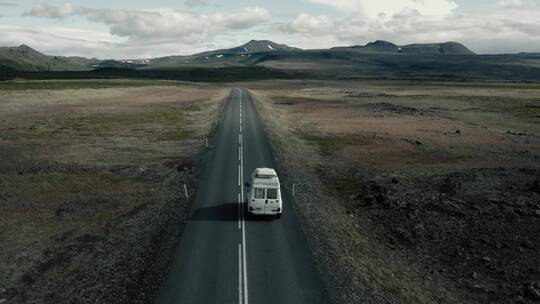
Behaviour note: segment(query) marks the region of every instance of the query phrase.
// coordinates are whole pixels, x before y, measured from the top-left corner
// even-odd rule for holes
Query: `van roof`
[[[270,168],[259,168],[255,169],[252,175],[253,181],[253,186],[266,187],[274,187],[278,188],[280,186],[279,184],[279,180],[278,178],[275,170]]]
[[[254,171],[255,175],[258,176],[277,176],[277,174],[275,170],[271,168],[256,168]]]

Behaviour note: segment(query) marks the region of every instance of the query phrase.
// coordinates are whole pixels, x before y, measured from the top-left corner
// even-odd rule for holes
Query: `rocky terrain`
[[[14,82],[2,83],[0,94],[0,249],[0,303],[152,303],[179,235],[190,204],[184,193],[184,183],[191,195],[196,188],[205,139],[213,129],[229,90],[213,86],[173,82],[110,80],[105,83],[97,81]]]
[[[295,203],[319,265],[335,301],[342,303],[534,303],[540,301],[540,111],[540,88],[536,85],[516,84],[394,81],[349,81],[333,82],[311,81],[268,81],[248,84],[263,116],[287,185],[295,184]]]

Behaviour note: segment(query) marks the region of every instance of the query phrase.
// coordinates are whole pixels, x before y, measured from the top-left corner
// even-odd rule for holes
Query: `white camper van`
[[[266,168],[256,168],[251,175],[251,181],[248,185],[249,189],[247,205],[248,212],[255,215],[272,215],[277,217],[281,216],[283,210],[279,179],[274,169]]]

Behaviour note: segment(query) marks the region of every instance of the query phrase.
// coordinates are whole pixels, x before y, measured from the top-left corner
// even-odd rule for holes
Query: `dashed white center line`
[[[239,209],[237,210],[239,210],[238,215],[238,229],[242,229],[242,215],[241,213],[242,203],[240,194],[238,194]]]
[[[246,227],[245,222],[244,210],[243,167],[243,156],[242,133],[242,92],[239,88],[239,124],[240,122],[239,130],[239,187],[240,185],[239,202],[240,211],[239,220],[239,229],[241,230],[242,238],[241,242],[239,246],[239,303],[244,304],[248,304],[248,285],[247,274],[246,251],[245,231]]]

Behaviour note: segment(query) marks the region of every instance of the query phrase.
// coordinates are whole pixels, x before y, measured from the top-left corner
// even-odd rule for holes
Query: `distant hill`
[[[475,55],[475,53],[470,50],[462,44],[454,42],[444,42],[446,43],[424,44],[413,44],[402,46],[400,53],[407,54],[415,55],[430,54],[453,55]]]
[[[80,70],[88,70],[92,64],[96,63],[97,59],[90,59],[79,57],[48,56],[37,51],[25,45],[21,45],[17,47],[0,47],[0,66],[9,67],[17,70],[32,71],[58,71],[65,70],[69,71]]]
[[[359,45],[332,48],[331,50],[338,50],[351,49],[359,52],[372,53],[390,53],[410,55],[474,55],[476,54],[462,44],[455,42],[436,43],[418,44],[412,44],[399,46],[387,41],[377,40],[378,41],[371,42],[363,46]]]
[[[369,43],[364,46],[353,46],[353,48],[360,50],[362,50],[368,52],[387,52],[396,53],[400,52],[400,48],[396,45],[390,42],[379,40],[372,42]]]
[[[103,60],[101,60],[94,58],[87,58],[78,56],[62,57],[56,56],[54,57],[61,58],[62,58],[70,63],[78,66],[91,67],[100,63]]]
[[[288,46],[289,45],[275,43],[275,42],[267,40],[252,40],[247,43],[243,45],[236,47],[227,49],[223,49],[196,54],[193,56],[208,56],[217,55],[215,56],[224,55],[236,55],[262,53],[270,52],[283,51],[301,50],[301,49]]]
[[[284,44],[280,44],[267,40],[252,40],[247,43],[236,47],[203,52],[186,56],[170,56],[157,58],[144,61],[140,60],[136,63],[160,66],[185,66],[201,64],[213,64],[217,66],[244,65],[249,64],[253,61],[251,57],[257,54],[262,54],[283,51],[300,51],[301,49],[289,46]]]

